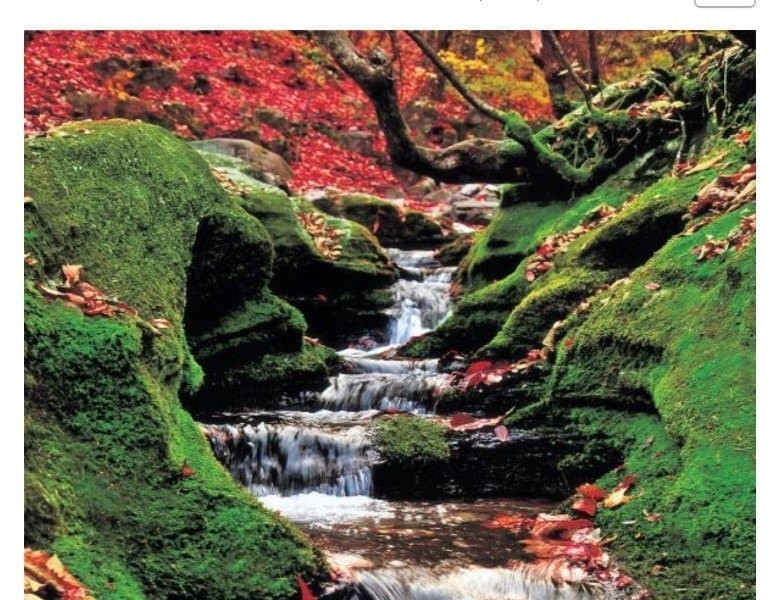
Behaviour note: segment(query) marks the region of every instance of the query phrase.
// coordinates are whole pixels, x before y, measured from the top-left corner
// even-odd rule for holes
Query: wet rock
[[[383,246],[405,248],[411,247],[422,248],[438,245],[446,239],[445,233],[437,222],[426,214],[416,211],[404,211],[397,203],[365,194],[339,193],[326,193],[315,198],[312,203],[319,209],[329,214],[354,221],[364,226],[375,234]]]
[[[281,156],[259,145],[247,140],[230,138],[215,138],[190,143],[196,148],[201,151],[221,154],[238,158],[245,162],[249,168],[248,174],[270,183],[279,182],[286,183],[292,178],[293,174],[289,166]]]
[[[552,430],[544,431],[512,431],[506,442],[501,442],[491,430],[455,434],[449,443],[451,454],[447,460],[420,462],[410,461],[378,464],[374,466],[374,490],[377,497],[390,499],[518,496],[562,498],[571,492],[571,481],[593,480],[608,469],[602,465],[619,463],[619,455],[605,443],[604,455],[615,454],[601,465],[580,464],[576,470],[562,470],[562,461],[568,456],[580,454],[586,443],[595,444],[600,442],[593,436],[589,437]]]

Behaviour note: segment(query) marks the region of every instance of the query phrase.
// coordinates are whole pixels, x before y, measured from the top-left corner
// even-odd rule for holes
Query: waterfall
[[[401,279],[393,286],[394,304],[389,313],[392,318],[389,333],[389,344],[395,346],[404,344],[412,338],[432,330],[445,319],[449,312],[451,304],[450,300],[449,287],[455,269],[450,267],[440,267],[433,257],[433,251],[403,251],[394,249],[389,251],[391,258],[403,272],[414,279]]]
[[[326,409],[341,411],[362,411],[374,409],[383,410],[399,410],[420,413],[432,412],[438,395],[438,391],[448,384],[449,379],[448,375],[439,375],[426,372],[409,372],[403,373],[371,372],[373,373],[343,374],[331,378],[329,387],[320,394],[320,400]]]
[[[388,569],[360,572],[356,586],[360,600],[590,600],[603,597],[598,586],[555,584],[543,569],[536,569],[533,565],[512,569],[462,568],[439,576],[429,570],[420,568]]]
[[[258,496],[273,494],[286,495],[315,492],[336,496],[370,495],[372,488],[372,473],[369,452],[369,445],[365,428],[357,426],[334,432],[292,425],[270,425],[263,422],[257,425],[208,425],[203,427],[216,455],[236,479]]]

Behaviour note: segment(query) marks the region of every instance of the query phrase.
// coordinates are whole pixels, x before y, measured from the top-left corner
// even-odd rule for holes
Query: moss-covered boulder
[[[288,312],[278,320],[293,324],[291,335],[300,344],[301,320],[270,295],[253,298],[268,310],[244,309],[238,297],[264,288],[273,258],[267,232],[220,189],[203,160],[183,143],[155,126],[119,121],[64,126],[44,138],[29,139],[25,145],[25,233],[26,251],[39,261],[25,272],[25,544],[57,552],[70,570],[100,598],[294,598],[296,573],[313,574],[321,568],[315,550],[289,525],[260,507],[216,462],[197,425],[179,403],[179,392],[198,388],[204,375],[189,353],[185,330],[185,310],[195,254],[212,257],[211,271],[202,262],[197,270],[200,290],[215,303],[221,289],[231,291],[222,301],[235,320],[215,315],[214,320],[225,331],[224,344],[243,327],[238,315],[257,314],[252,335],[260,335],[268,311]],[[59,280],[62,264],[84,264],[84,279],[138,310],[139,316],[91,317],[57,300],[46,300],[32,284],[50,278]],[[225,253],[195,250],[199,233],[208,230],[215,245],[234,239],[243,250],[255,250],[244,278],[218,277]],[[157,331],[146,323],[149,318],[167,318],[172,328]],[[277,341],[287,337],[268,327],[268,335]],[[233,253],[234,265],[243,257]]]
[[[567,210],[541,222],[525,239],[534,249],[548,237],[567,233],[588,222],[601,207],[617,210],[614,216],[602,224],[580,232],[552,261],[552,269],[529,282],[526,273],[535,256],[526,257],[508,276],[465,295],[455,306],[452,316],[433,333],[411,344],[404,352],[413,356],[435,355],[452,349],[504,357],[519,357],[532,348],[539,348],[547,330],[602,286],[621,278],[648,259],[669,239],[684,228],[683,216],[698,190],[715,176],[716,169],[712,167],[681,178],[668,173],[648,186],[647,181],[656,171],[647,172],[640,166],[648,164],[648,157],[643,157],[619,172],[589,194],[581,198]],[[711,149],[702,160],[721,155],[723,162],[744,160],[744,150],[730,142]],[[521,205],[514,205],[505,210],[520,214]],[[469,256],[461,265],[472,264]]]
[[[225,162],[226,157],[206,152],[202,154],[212,165],[223,184],[245,211],[262,223],[273,241],[275,256],[271,288],[304,313],[309,326],[309,335],[320,338],[333,346],[344,343],[344,322],[350,322],[352,330],[385,329],[388,318],[384,311],[393,303],[388,288],[399,276],[373,234],[359,223],[322,213],[307,201],[289,196],[278,188],[263,183],[248,175],[248,170],[238,158],[231,158],[230,164]],[[321,216],[327,229],[340,245],[339,257],[327,257],[317,246],[317,240],[305,227],[306,217],[312,215]]]
[[[752,598],[755,593],[755,243],[739,251],[732,250],[710,260],[697,261],[693,249],[706,241],[708,235],[723,240],[754,207],[721,216],[691,236],[676,236],[644,265],[632,273],[630,283],[605,293],[589,315],[575,319],[558,351],[546,412],[559,408],[578,430],[609,431],[624,455],[626,472],[640,476],[635,499],[617,510],[599,512],[598,521],[605,531],[623,531],[625,522],[634,522],[631,535],[620,535],[612,550],[662,598],[673,598],[684,587],[689,598]],[[656,523],[645,520],[643,511],[662,516]],[[619,475],[611,475],[602,481],[603,486],[615,485]],[[660,420],[640,416],[657,410]],[[660,290],[646,289],[648,282],[660,285]]]
[[[431,247],[440,245],[446,238],[441,226],[433,219],[422,212],[411,210],[405,210],[386,200],[365,194],[342,194],[326,192],[311,201],[317,208],[331,215],[357,222],[373,231],[384,247],[410,248]]]

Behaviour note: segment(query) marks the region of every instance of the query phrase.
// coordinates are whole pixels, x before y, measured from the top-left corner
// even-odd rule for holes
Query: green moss
[[[60,127],[51,137],[28,139],[25,144],[25,191],[34,201],[25,207],[26,250],[42,262],[38,270],[58,279],[61,264],[84,264],[87,279],[102,289],[131,303],[146,316],[173,319],[183,311],[185,296],[183,283],[190,260],[190,249],[199,221],[212,206],[225,203],[225,196],[211,176],[205,163],[181,141],[158,127],[122,121],[108,121]],[[77,133],[86,128],[89,133]]]
[[[631,276],[632,283],[606,293],[591,314],[569,332],[570,348],[559,346],[550,401],[605,406],[615,409],[636,406],[632,398],[641,395],[657,409],[666,435],[678,448],[680,466],[659,471],[655,445],[650,452],[631,442],[625,445],[627,467],[640,476],[639,498],[617,510],[600,512],[599,521],[608,530],[621,530],[623,520],[637,520],[639,536],[621,536],[615,547],[624,563],[658,592],[659,597],[675,597],[677,589],[685,589],[687,598],[749,598],[754,594],[755,562],[755,246],[698,263],[691,249],[705,241],[707,234],[721,240],[739,223],[740,212],[724,215],[690,237],[675,237]],[[658,524],[643,521],[642,508],[664,515]],[[667,567],[662,577],[650,576],[654,563]],[[661,284],[661,290],[652,293],[643,286],[650,281]],[[604,418],[598,418],[596,427],[603,428]],[[615,477],[602,483],[612,485]]]
[[[223,169],[225,176],[242,191],[236,199],[246,211],[260,221],[269,233],[274,245],[276,260],[271,288],[292,298],[301,293],[315,293],[340,288],[383,287],[393,282],[396,276],[387,256],[373,235],[365,228],[356,223],[320,212],[308,202],[298,198],[290,198],[282,190],[256,180],[235,167]],[[340,232],[339,242],[342,246],[342,255],[336,262],[324,258],[317,250],[311,237],[302,226],[298,218],[300,212],[317,212],[325,217],[328,225]],[[205,152],[204,157],[210,161],[214,161],[214,155]]]
[[[189,270],[200,223],[210,223],[216,240],[236,239],[259,252],[235,289],[245,294],[262,290],[270,273],[271,255],[268,234],[217,187],[202,159],[182,142],[157,127],[120,121],[63,127],[50,136],[26,141],[25,185],[34,202],[25,205],[26,249],[42,262],[27,271],[25,299],[25,543],[59,553],[66,565],[100,598],[292,598],[296,593],[295,575],[323,569],[314,550],[292,527],[261,508],[218,464],[197,425],[178,403],[179,390],[191,395],[203,381],[203,373],[188,348],[182,327]],[[29,280],[56,276],[62,263],[84,264],[86,279],[137,308],[142,317],[89,317],[57,301],[46,302]],[[163,317],[173,322],[173,328],[155,333],[144,319]],[[230,286],[228,275],[210,280],[212,287]],[[300,341],[300,315],[288,314]],[[180,467],[185,460],[196,472],[184,479]],[[269,311],[285,306],[266,297]],[[212,267],[224,259],[225,252],[214,256]]]
[[[487,228],[477,235],[474,243],[459,268],[458,278],[467,290],[473,290],[511,273],[520,261],[534,251],[540,241],[537,231],[546,224],[563,214],[568,208],[564,202],[525,202],[520,204],[501,205],[497,210]],[[505,196],[512,193],[504,190]]]
[[[390,417],[383,417],[378,420],[374,430],[376,438],[377,449],[385,460],[398,463],[439,461],[448,459],[450,455],[450,449],[447,443],[447,430],[444,425],[430,420],[411,415],[398,415]]]
[[[193,256],[188,275],[188,293],[190,297],[187,308],[187,320],[192,325],[204,327],[209,325],[216,308],[218,313],[233,310],[265,289],[271,277],[274,254],[272,241],[264,226],[257,220],[237,206],[221,207],[201,220],[193,249]]]
[[[26,525],[30,544],[57,551],[77,576],[100,597],[137,598],[141,597],[288,598],[294,594],[294,572],[312,569],[316,563],[313,550],[288,527],[263,510],[216,462],[202,433],[176,400],[177,385],[151,378],[144,365],[144,333],[125,319],[88,318],[69,306],[44,301],[36,291],[26,293],[26,363],[38,383],[27,398],[25,466],[31,486],[38,491],[27,496],[30,515],[51,514],[61,522],[54,541],[41,534],[41,522],[34,519]],[[196,474],[183,479],[178,470],[185,458]],[[265,562],[253,558],[264,544]],[[236,581],[234,570],[241,566],[245,576]]]
[[[303,335],[307,326],[302,314],[296,309],[269,292],[248,301],[234,311],[223,315],[212,327],[202,334],[190,337],[191,344],[200,361],[205,364],[215,360],[236,362],[264,354],[283,352],[300,352],[303,347]],[[220,376],[214,373],[215,378]]]
[[[373,231],[385,247],[403,247],[412,246],[417,247],[441,243],[444,238],[440,225],[430,217],[418,211],[406,211],[389,201],[365,194],[346,194],[336,197],[325,197],[316,199],[313,203],[317,208],[330,215],[354,221]]]
[[[461,235],[440,247],[435,254],[436,259],[444,266],[457,266],[465,257],[468,253],[475,240],[475,234],[469,233],[470,234]]]
[[[250,361],[228,362],[219,366],[219,377],[205,382],[202,393],[198,396],[196,407],[199,410],[229,406],[233,407],[262,406],[269,403],[278,403],[281,395],[319,387],[326,383],[327,377],[333,374],[340,360],[337,354],[327,346],[305,343],[302,352],[284,352],[261,355]]]
[[[555,322],[564,318],[601,285],[608,282],[609,277],[608,273],[581,269],[566,269],[561,271],[555,271],[542,278],[534,285],[529,286],[530,290],[511,312],[498,333],[479,353],[494,356],[522,356],[531,349],[541,347],[542,338]]]

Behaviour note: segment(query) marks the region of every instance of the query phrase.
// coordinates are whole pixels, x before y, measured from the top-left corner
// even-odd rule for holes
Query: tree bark
[[[374,49],[369,57],[361,56],[343,31],[318,31],[313,34],[321,45],[327,49],[341,68],[345,70],[369,97],[374,105],[379,124],[385,136],[391,159],[396,165],[444,182],[459,183],[478,181],[499,183],[528,181],[528,174],[524,164],[525,150],[520,144],[479,138],[460,142],[440,150],[418,146],[411,138],[408,127],[400,111],[391,64],[388,59],[380,49]]]
[[[367,57],[358,52],[344,31],[319,31],[312,34],[331,55],[336,62],[358,85],[370,99],[375,109],[379,125],[385,137],[390,158],[395,165],[446,183],[486,182],[527,184],[528,197],[567,198],[575,188],[582,190],[590,189],[638,154],[656,146],[678,131],[678,123],[672,119],[627,119],[621,116],[613,117],[603,112],[581,113],[574,117],[565,131],[549,127],[535,134],[522,117],[516,113],[495,111],[503,123],[506,138],[502,140],[469,139],[441,149],[423,147],[414,142],[400,109],[391,61],[379,48],[374,48]],[[568,135],[579,146],[581,140],[588,140],[594,135],[590,130],[594,125],[598,133],[599,147],[590,158],[586,156],[578,162],[552,148],[562,140],[561,136]]]
[[[597,88],[602,88],[602,85],[600,69],[600,61],[598,47],[598,32],[594,30],[589,30],[588,33],[589,57],[590,69],[590,83]]]
[[[544,31],[544,35],[549,42],[558,60],[568,72],[572,80],[582,93],[585,103],[589,111],[592,110],[589,91],[586,85],[573,68],[566,56],[555,33],[551,31]]]

